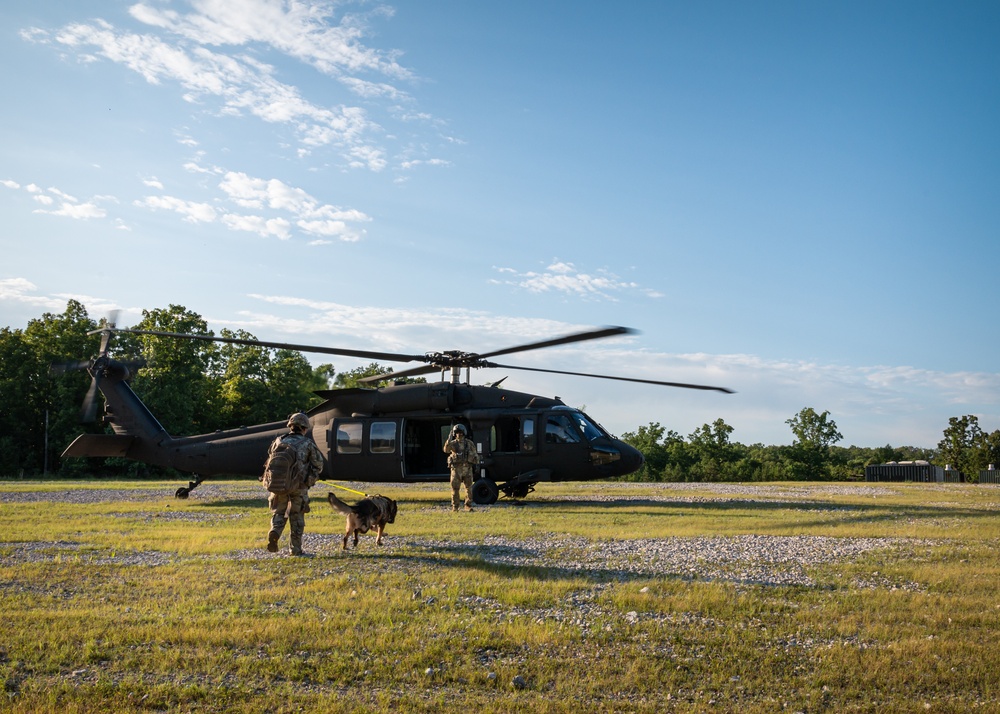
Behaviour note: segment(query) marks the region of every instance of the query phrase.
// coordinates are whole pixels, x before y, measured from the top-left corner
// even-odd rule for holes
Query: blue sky
[[[568,3],[171,1],[71,1],[0,6],[3,107],[0,111],[0,324],[17,328],[78,298],[96,319],[115,307],[129,325],[145,310],[179,304],[206,317],[212,329],[247,329],[261,339],[411,353],[455,349],[483,352],[610,324],[637,328],[635,336],[519,355],[518,365],[727,386],[734,396],[514,371],[504,386],[564,398],[619,434],[654,421],[683,435],[723,417],[740,443],[791,443],[787,420],[804,407],[830,411],[847,444],[935,446],[950,417],[974,413],[985,430],[1000,429],[1000,332],[996,325],[1000,239],[1000,6],[993,2],[697,2]],[[491,370],[473,376],[482,383],[505,375]],[[360,364],[333,359],[340,371]]]

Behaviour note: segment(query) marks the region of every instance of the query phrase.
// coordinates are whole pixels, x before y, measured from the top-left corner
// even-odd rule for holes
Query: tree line
[[[307,410],[321,401],[313,392],[336,387],[356,386],[359,377],[393,371],[376,364],[339,374],[330,363],[313,367],[299,352],[264,347],[117,333],[108,350],[112,358],[124,361],[141,356],[145,364],[132,378],[131,387],[171,433],[186,435],[280,420],[292,412]],[[725,481],[840,480],[862,478],[865,465],[922,459],[956,468],[973,477],[990,463],[1000,464],[1000,430],[986,433],[975,416],[952,417],[936,449],[885,446],[874,448],[836,446],[843,439],[829,412],[806,407],[786,421],[795,439],[790,446],[745,445],[729,440],[734,429],[720,418],[684,437],[653,422],[621,437],[646,455],[645,465],[629,479],[655,481]],[[30,321],[24,330],[0,327],[0,477],[49,473],[67,477],[87,475],[97,468],[102,475],[139,477],[151,471],[146,465],[124,460],[60,459],[59,454],[80,433],[104,433],[101,423],[80,423],[80,411],[92,382],[83,365],[100,350],[101,335],[92,333],[104,324],[91,318],[82,304],[70,299],[63,314],[46,313]],[[164,309],[144,310],[135,329],[193,334],[211,334],[203,317],[182,306],[171,305]],[[249,332],[221,330],[221,337],[254,340]]]
[[[976,416],[952,417],[936,449],[909,446],[857,447],[836,447],[842,437],[829,413],[807,407],[786,421],[794,437],[791,445],[767,446],[762,444],[746,445],[729,441],[734,428],[719,419],[696,430],[685,439],[675,431],[667,431],[656,422],[624,435],[623,439],[641,451],[647,459],[641,470],[626,478],[641,481],[755,481],[816,480],[863,480],[866,466],[897,462],[923,460],[960,471],[968,481],[976,481],[980,472],[992,464],[1000,466],[1000,429],[989,433],[981,429]]]

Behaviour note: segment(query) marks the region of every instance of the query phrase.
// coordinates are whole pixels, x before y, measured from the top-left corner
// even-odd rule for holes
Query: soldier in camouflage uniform
[[[286,494],[269,494],[269,507],[272,515],[267,548],[268,552],[277,552],[279,539],[287,521],[291,523],[290,544],[291,555],[302,555],[302,541],[305,525],[304,514],[310,512],[308,491],[316,482],[324,467],[323,457],[318,447],[309,435],[311,424],[304,412],[290,415],[287,425],[291,433],[276,438],[269,450],[269,455],[274,452],[276,445],[282,441],[291,442],[297,454],[301,477],[301,484]]]
[[[460,499],[460,489],[463,484],[466,492],[465,511],[472,511],[472,489],[474,466],[478,464],[478,455],[475,444],[467,438],[466,426],[458,423],[453,429],[443,447],[443,451],[448,454],[448,465],[450,469],[452,493],[452,510],[457,512]]]

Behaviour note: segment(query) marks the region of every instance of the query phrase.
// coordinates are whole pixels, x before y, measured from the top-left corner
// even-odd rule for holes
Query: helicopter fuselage
[[[640,452],[607,432],[580,410],[567,407],[561,400],[485,386],[441,382],[426,384],[405,384],[372,389],[332,390],[316,393],[325,400],[309,411],[313,437],[325,457],[324,479],[364,482],[428,482],[449,480],[450,476],[443,445],[454,424],[464,423],[481,457],[474,496],[478,502],[492,502],[499,490],[514,498],[526,495],[538,482],[591,480],[624,475],[638,470],[644,461]],[[283,421],[186,437],[170,437],[124,380],[110,370],[102,376],[101,389],[106,398],[105,419],[115,434],[82,435],[66,451],[63,456],[118,456],[196,474],[200,480],[209,475],[260,475],[271,440],[287,431]]]

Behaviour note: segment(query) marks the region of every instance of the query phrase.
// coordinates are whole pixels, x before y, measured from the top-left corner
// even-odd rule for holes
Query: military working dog
[[[347,516],[346,523],[346,530],[343,540],[343,549],[346,550],[349,538],[353,532],[353,544],[355,548],[358,543],[358,535],[366,533],[371,529],[377,530],[376,545],[382,545],[382,538],[386,524],[394,523],[397,512],[397,504],[395,500],[379,495],[368,495],[356,504],[352,506],[341,501],[331,491],[326,498],[333,508]]]

